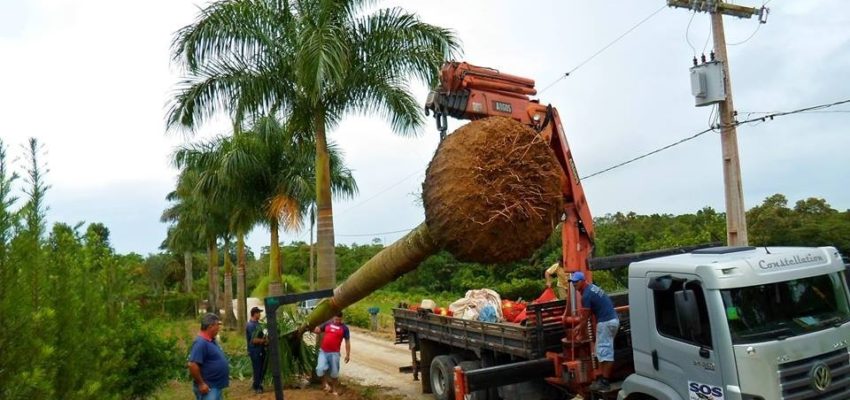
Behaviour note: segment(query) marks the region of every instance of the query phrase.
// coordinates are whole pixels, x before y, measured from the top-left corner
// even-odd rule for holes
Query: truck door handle
[[[703,358],[707,358],[706,359],[710,357],[710,350],[704,347],[700,347],[699,351],[699,355]]]
[[[657,371],[659,370],[659,363],[658,354],[657,350],[653,350],[651,353],[652,361],[653,368]]]

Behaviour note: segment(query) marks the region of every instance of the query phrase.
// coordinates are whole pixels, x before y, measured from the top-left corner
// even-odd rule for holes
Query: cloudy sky
[[[177,173],[168,163],[170,152],[186,138],[164,132],[165,107],[180,73],[170,62],[169,45],[174,31],[191,22],[204,2],[189,0],[0,0],[0,137],[6,145],[14,168],[21,169],[22,146],[30,136],[45,144],[51,221],[105,223],[111,230],[114,247],[120,252],[154,253],[167,230],[158,220]],[[539,88],[545,88],[565,72],[580,67],[540,95],[541,101],[559,108],[581,177],[690,136],[708,127],[711,109],[694,107],[687,72],[694,54],[711,51],[708,15],[663,7],[665,1],[384,1],[380,6],[400,6],[418,13],[424,21],[452,29],[463,42],[464,61],[535,79]],[[769,1],[769,23],[726,17],[725,24],[729,50],[735,105],[740,114],[791,110],[850,98],[850,4],[842,0]],[[784,193],[792,203],[807,197],[822,197],[839,210],[850,209],[850,158],[850,104],[818,112],[793,115],[738,129],[745,201],[748,209],[774,193]],[[396,137],[382,119],[356,115],[345,120],[330,136],[341,146],[361,188],[357,199],[334,204],[337,243],[369,242],[375,237],[389,244],[425,218],[415,197],[439,137],[431,120],[418,137]],[[593,215],[633,211],[640,213],[690,213],[706,206],[724,210],[719,134],[709,133],[653,156],[583,181]],[[591,56],[658,9],[658,13],[589,62]],[[248,242],[256,250],[267,244],[267,233],[256,229]],[[224,124],[210,123],[195,139],[226,132]],[[307,231],[282,234],[283,241],[308,239]],[[416,86],[415,93],[424,101],[426,88]],[[463,122],[450,121],[450,130]],[[757,2],[737,4],[760,6]]]

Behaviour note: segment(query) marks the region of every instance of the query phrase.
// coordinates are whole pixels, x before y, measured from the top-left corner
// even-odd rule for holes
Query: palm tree
[[[168,125],[195,128],[217,112],[224,111],[240,122],[248,115],[264,115],[269,112],[283,116],[303,132],[310,132],[315,146],[315,187],[318,222],[318,287],[327,288],[335,286],[334,233],[331,196],[332,181],[327,132],[338,124],[345,115],[352,112],[377,113],[387,118],[395,131],[402,134],[414,134],[424,119],[419,106],[407,87],[411,78],[434,86],[442,62],[456,54],[459,45],[451,31],[421,22],[418,17],[397,7],[366,12],[372,2],[364,0],[329,1],[325,0],[282,1],[278,0],[219,0],[204,8],[196,21],[177,32],[173,44],[173,58],[187,69],[188,77],[179,86],[168,115]]]
[[[179,215],[172,218],[168,214],[171,209],[166,209],[161,217],[161,222],[174,222],[174,224],[168,228],[166,238],[160,246],[161,250],[169,250],[177,254],[182,254],[184,259],[184,276],[183,287],[185,293],[191,294],[193,289],[193,253],[196,248],[196,244],[198,238],[196,234],[185,222],[180,219]]]
[[[189,192],[188,196],[195,199],[196,212],[201,211],[205,218],[198,222],[198,227],[206,242],[208,254],[208,273],[211,287],[216,288],[216,296],[210,303],[215,304],[214,310],[218,310],[219,303],[223,303],[224,311],[224,323],[229,328],[235,328],[237,324],[232,305],[232,264],[230,256],[230,240],[232,236],[230,232],[230,218],[238,200],[226,191],[220,189],[223,185],[223,181],[208,163],[210,159],[209,154],[216,150],[210,143],[203,143],[193,148],[193,154],[201,160],[193,163],[187,162],[184,153],[177,151],[174,156],[174,165],[181,169],[181,177],[194,177],[191,181],[185,183]],[[219,236],[224,239],[223,255],[224,265],[224,294],[222,299],[218,294],[218,241]]]
[[[166,199],[176,203],[163,212],[160,220],[176,222],[181,235],[186,235],[188,240],[205,244],[207,251],[208,263],[207,267],[208,281],[208,298],[209,306],[215,313],[218,308],[219,299],[217,237],[225,232],[225,216],[221,210],[221,206],[213,202],[208,198],[200,195],[196,190],[201,177],[197,171],[183,168],[178,178],[176,189],[167,195]]]
[[[258,119],[249,130],[235,133],[232,137],[219,137],[211,142],[186,146],[174,153],[177,166],[201,170],[202,177],[198,189],[207,197],[215,199],[225,196],[240,198],[239,205],[256,204],[256,209],[250,211],[246,208],[238,210],[247,215],[262,215],[258,221],[268,226],[270,231],[270,244],[269,295],[281,295],[281,274],[279,238],[281,224],[285,230],[300,229],[307,206],[316,199],[311,183],[315,178],[312,160],[314,146],[306,135],[299,135],[291,127],[283,125],[270,116]],[[352,196],[356,191],[356,184],[349,170],[344,168],[340,152],[331,144],[332,189],[339,196]],[[231,215],[231,231],[235,227]],[[242,230],[247,226],[243,220]]]

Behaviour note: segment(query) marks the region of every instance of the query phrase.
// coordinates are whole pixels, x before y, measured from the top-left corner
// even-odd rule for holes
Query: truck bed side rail
[[[564,333],[564,329],[561,320],[565,304],[563,300],[533,305],[529,305],[527,309],[528,319],[524,325],[512,323],[491,323],[425,313],[404,309],[393,309],[396,331],[397,343],[399,337],[406,337],[413,332],[418,339],[430,340],[453,347],[475,351],[482,349],[487,349],[528,359],[544,357],[546,351],[559,351]]]

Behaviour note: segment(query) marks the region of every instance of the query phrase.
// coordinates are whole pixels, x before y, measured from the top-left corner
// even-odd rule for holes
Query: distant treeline
[[[491,287],[510,298],[522,297],[528,299],[539,294],[544,285],[543,270],[561,256],[561,233],[559,227],[544,245],[527,260],[504,265],[488,265],[459,262],[446,252],[441,252],[429,258],[414,271],[390,284],[384,289],[401,292],[449,293],[461,296],[469,288]],[[726,243],[725,214],[707,207],[690,214],[677,215],[665,214],[640,215],[632,212],[610,214],[595,218],[595,257],[710,243]],[[833,209],[824,199],[812,198],[798,201],[791,207],[784,195],[778,194],[766,198],[761,204],[747,211],[749,244],[759,246],[835,246],[845,255],[850,254],[850,210],[840,211]],[[291,290],[306,290],[309,286],[309,244],[302,242],[294,242],[282,247],[282,269],[284,280]],[[336,245],[338,282],[343,280],[384,247],[377,239],[368,244]],[[170,271],[156,287],[177,291],[182,277],[182,255],[162,255],[148,257],[147,264],[170,264],[171,267],[158,267]],[[250,292],[256,288],[268,271],[268,254],[263,254],[257,259],[252,253],[248,266],[248,287]],[[612,291],[625,286],[625,270],[595,274],[595,279]],[[203,254],[198,253],[195,272],[197,294],[201,299],[206,284]],[[235,254],[233,248],[228,252],[220,251],[220,257]]]

